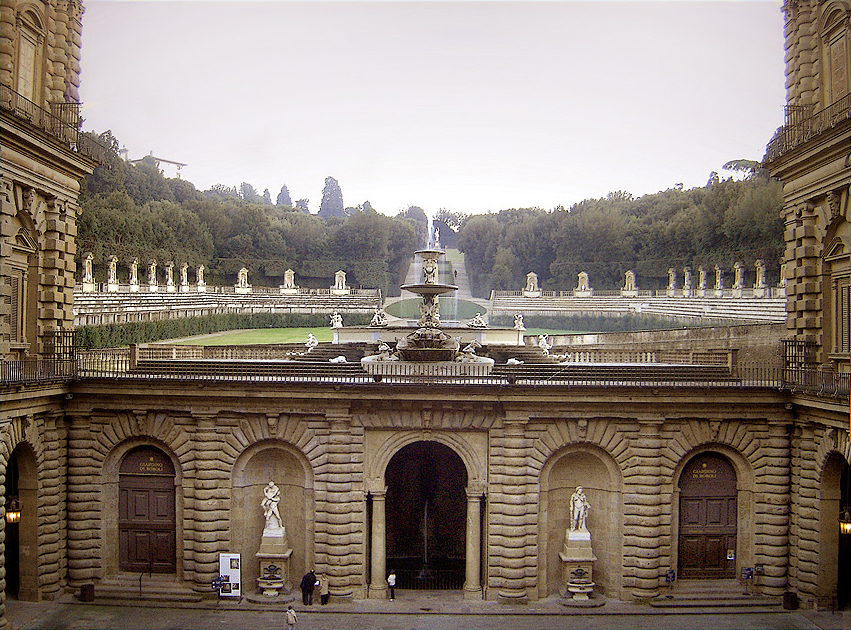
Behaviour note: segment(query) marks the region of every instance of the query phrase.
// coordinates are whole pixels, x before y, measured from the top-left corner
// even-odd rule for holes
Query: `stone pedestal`
[[[258,587],[265,597],[276,598],[282,594],[291,593],[292,585],[290,578],[289,560],[293,551],[288,542],[285,527],[264,529],[260,547],[256,555],[259,561],[259,575],[257,579]]]
[[[593,564],[597,559],[593,553],[590,532],[586,529],[569,530],[566,535],[565,545],[559,555],[564,565],[564,571],[565,589],[562,595],[578,601],[588,600],[594,587],[593,576]]]

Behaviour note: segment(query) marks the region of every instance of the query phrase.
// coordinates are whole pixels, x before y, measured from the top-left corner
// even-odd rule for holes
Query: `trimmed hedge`
[[[78,348],[89,349],[112,348],[213,333],[230,330],[270,328],[320,327],[329,325],[328,314],[239,314],[231,313],[201,317],[97,326],[83,326],[76,329],[76,342]],[[371,314],[346,314],[347,324],[355,326],[367,325],[371,319]]]
[[[705,326],[719,325],[717,322],[702,324],[679,321],[654,315],[640,314],[627,314],[615,316],[598,315],[528,316],[524,315],[524,325],[528,328],[538,328],[552,330],[561,330],[583,332],[627,332],[684,328],[695,328]],[[492,326],[511,327],[514,323],[514,316],[506,315],[490,316],[489,321]]]

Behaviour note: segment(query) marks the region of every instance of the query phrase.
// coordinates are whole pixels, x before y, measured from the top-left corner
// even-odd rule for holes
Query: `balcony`
[[[18,118],[26,121],[43,131],[60,144],[100,164],[104,159],[108,148],[80,131],[82,122],[79,103],[51,103],[51,111],[45,110],[5,85],[0,85],[0,108],[8,111]]]
[[[786,106],[786,124],[781,127],[766,147],[766,153],[763,159],[763,165],[769,165],[790,151],[851,118],[851,94],[848,94],[826,108],[815,113],[815,105],[801,106]]]

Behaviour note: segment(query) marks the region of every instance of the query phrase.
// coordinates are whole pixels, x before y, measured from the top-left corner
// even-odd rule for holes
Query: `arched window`
[[[17,43],[17,62],[15,66],[17,75],[15,84],[17,93],[40,105],[42,83],[43,51],[45,39],[45,30],[41,18],[31,9],[20,11],[17,17],[18,38]]]

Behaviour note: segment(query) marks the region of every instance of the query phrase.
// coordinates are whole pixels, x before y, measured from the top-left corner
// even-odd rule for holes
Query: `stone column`
[[[385,518],[386,498],[386,487],[380,490],[371,492],[372,500],[371,562],[371,576],[369,588],[369,597],[383,599],[387,597],[386,582],[386,522]]]
[[[481,490],[477,488],[467,488],[466,555],[466,565],[464,593],[465,599],[481,599],[482,593],[480,574],[481,554]]]

